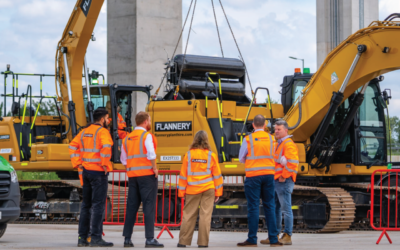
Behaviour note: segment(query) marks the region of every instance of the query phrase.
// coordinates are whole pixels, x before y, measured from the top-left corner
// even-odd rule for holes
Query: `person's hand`
[[[216,196],[215,198],[215,202],[214,200],[215,204],[219,199],[221,197]]]
[[[287,180],[281,176],[279,178],[279,182],[285,182]]]
[[[108,166],[102,166],[103,169],[105,173],[106,176],[108,172],[107,167]]]
[[[155,176],[155,178],[158,178],[158,169],[153,169]]]
[[[78,167],[79,170],[83,171],[83,167],[84,166],[80,165]]]
[[[280,160],[280,164],[284,166],[287,166],[287,160],[285,156],[282,156]]]

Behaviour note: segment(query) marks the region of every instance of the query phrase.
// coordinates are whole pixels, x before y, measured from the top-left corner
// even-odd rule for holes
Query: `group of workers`
[[[289,125],[284,121],[276,121],[275,126],[275,138],[265,131],[265,117],[258,114],[253,121],[254,132],[245,137],[239,152],[239,161],[245,164],[246,177],[244,185],[247,202],[249,231],[247,240],[236,245],[240,247],[257,246],[257,235],[259,219],[259,205],[262,198],[269,238],[260,242],[262,244],[269,244],[273,247],[292,244],[291,239],[293,223],[293,216],[291,208],[291,196],[296,178],[298,163],[297,147],[287,134]],[[98,108],[93,113],[94,122],[83,129],[70,143],[69,150],[73,167],[79,170],[83,186],[83,199],[80,212],[78,247],[111,247],[114,243],[103,241],[102,236],[104,215],[108,185],[108,172],[112,171],[111,152],[113,141],[108,130],[110,121],[107,109]],[[199,247],[208,247],[212,213],[215,204],[223,194],[223,179],[216,154],[211,151],[207,133],[201,130],[196,133],[193,141],[184,157],[179,177],[178,194],[185,202],[180,230],[178,247],[185,247],[191,244],[196,222],[199,215],[198,239],[197,243]],[[136,127],[132,132],[124,134],[121,147],[120,161],[125,167],[129,178],[127,203],[124,228],[123,227],[124,247],[135,247],[131,239],[138,209],[142,202],[145,224],[145,248],[165,247],[154,238],[155,213],[158,185],[158,171],[156,161],[157,138],[149,132],[151,128],[151,118],[147,112],[139,112],[135,118]],[[284,216],[285,226],[283,236],[278,239],[282,223],[282,212]]]

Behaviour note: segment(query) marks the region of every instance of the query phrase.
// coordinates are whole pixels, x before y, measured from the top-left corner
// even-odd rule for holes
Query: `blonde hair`
[[[206,132],[207,131],[201,130],[195,134],[192,144],[189,147],[190,151],[192,149],[204,149],[211,150],[208,139],[208,136]]]

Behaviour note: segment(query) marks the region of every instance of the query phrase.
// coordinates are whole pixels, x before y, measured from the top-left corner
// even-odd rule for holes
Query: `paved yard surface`
[[[0,249],[82,249],[76,247],[77,239],[77,225],[9,225],[5,234],[0,240]],[[375,244],[381,232],[366,231],[348,231],[335,234],[297,234],[293,235],[293,246],[283,246],[284,249],[335,249],[339,250],[344,249],[400,249],[400,232],[388,232],[394,243],[390,245],[384,237],[379,245]],[[211,232],[209,249],[236,249],[236,242],[246,240],[246,233],[226,232]],[[123,248],[122,226],[104,226],[105,235],[105,240],[114,242],[114,248]],[[165,249],[175,249],[178,241],[179,231],[172,231],[175,238],[171,239],[167,233],[164,233],[159,240],[165,245]],[[133,239],[136,248],[144,248],[144,232],[143,227],[137,227],[134,232]],[[195,232],[193,242],[194,243],[190,248],[197,248],[197,232]],[[267,237],[265,233],[261,233],[258,237],[262,239]],[[269,246],[259,244],[257,248],[269,248]],[[158,234],[159,230],[157,230],[156,235]]]

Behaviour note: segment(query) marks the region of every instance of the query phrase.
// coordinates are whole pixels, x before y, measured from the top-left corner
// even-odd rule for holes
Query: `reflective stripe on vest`
[[[291,169],[286,166],[283,167],[287,170],[287,171],[292,172],[297,174],[298,172],[295,170]],[[281,171],[283,171],[283,168],[279,168],[275,169],[276,172]]]
[[[137,167],[133,167],[127,168],[128,173],[130,171],[140,170],[151,169],[152,169],[152,166],[139,166]]]
[[[83,161],[90,162],[101,162],[101,159],[99,158],[82,158]]]
[[[273,166],[267,166],[263,167],[257,167],[247,168],[246,167],[245,172],[255,171],[262,170],[275,170],[275,167]]]
[[[265,159],[273,159],[273,142],[271,136],[267,133],[269,137],[270,141],[270,156],[255,156],[254,152],[254,148],[252,134],[249,135],[250,147],[251,151],[250,154],[252,154],[248,157],[245,158],[248,160]]]
[[[129,155],[128,154],[127,159],[139,158],[143,158],[147,157],[147,155],[143,153],[143,139],[145,134],[147,134],[147,132],[143,132],[141,135],[140,140],[140,144],[139,148],[140,152],[138,155]],[[126,138],[125,141],[125,149],[127,153],[128,151],[127,144],[128,138]]]

